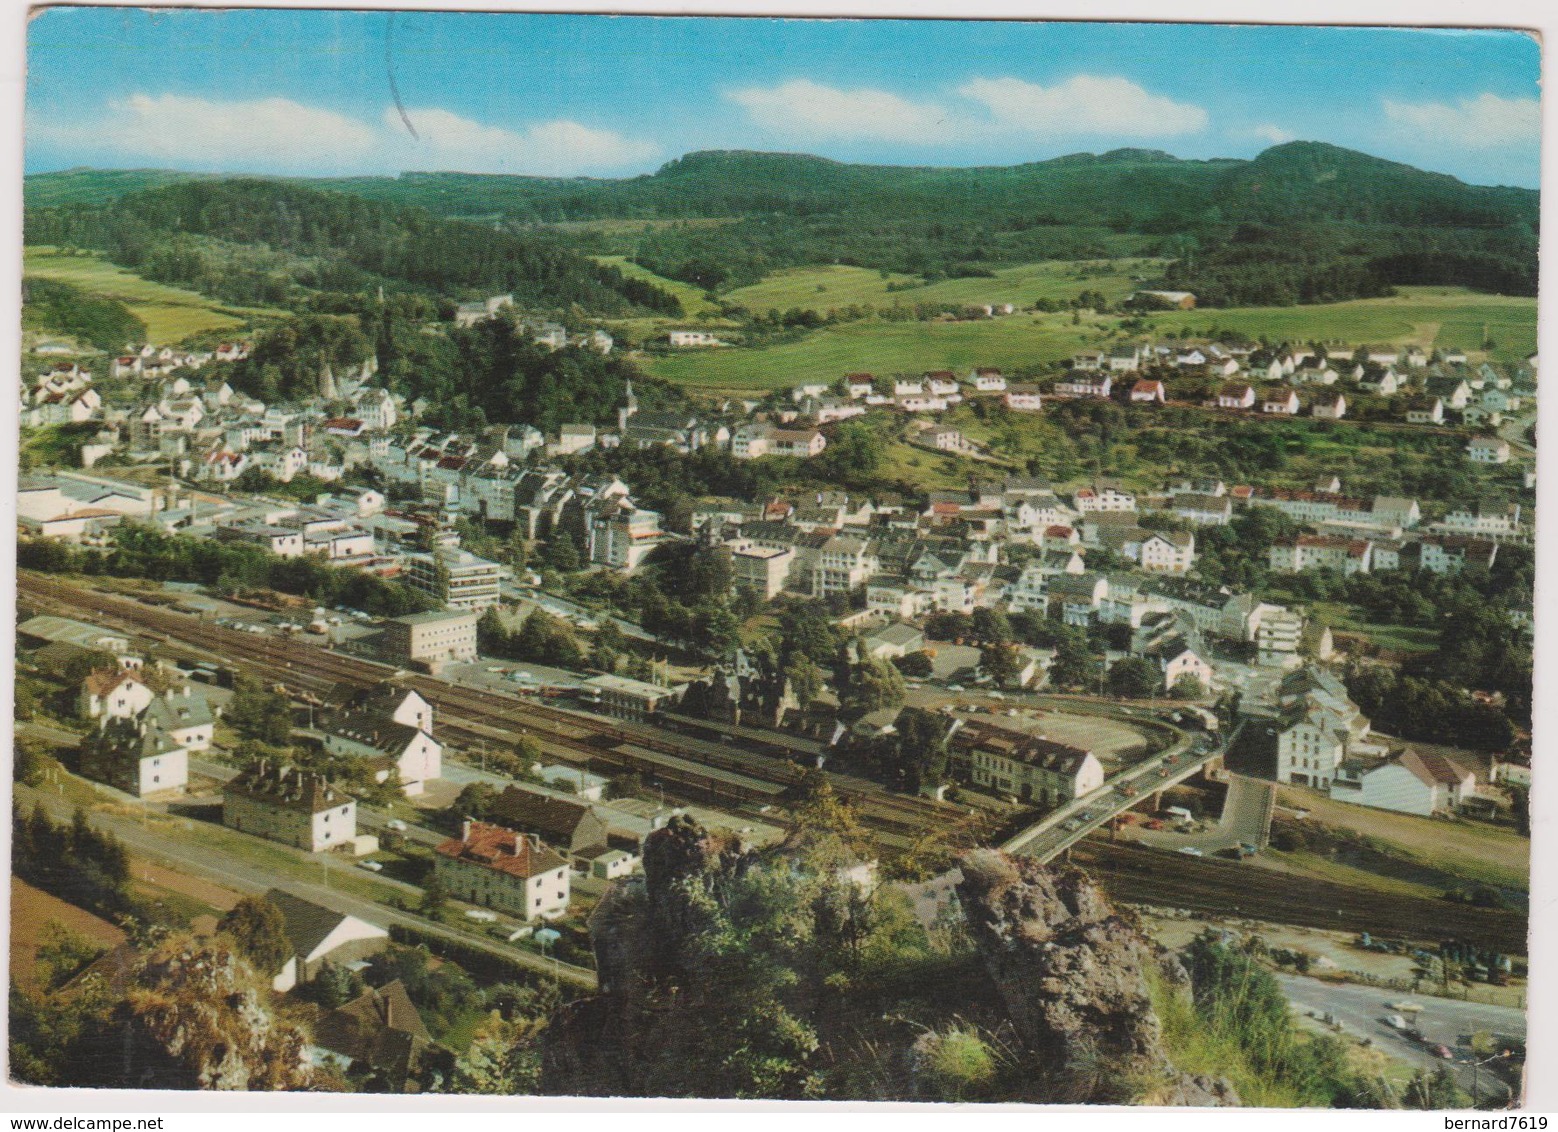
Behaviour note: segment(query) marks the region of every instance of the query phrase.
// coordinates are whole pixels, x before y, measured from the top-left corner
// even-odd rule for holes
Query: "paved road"
[[[1131,829],[1130,836],[1143,844],[1158,848],[1175,850],[1186,847],[1194,847],[1206,854],[1213,854],[1245,844],[1265,847],[1271,813],[1275,800],[1276,784],[1230,773],[1228,790],[1218,822],[1211,828],[1202,832],[1183,834],[1167,830],[1150,830],[1137,827]]]
[[[1465,1042],[1478,1030],[1525,1040],[1526,1013],[1514,1008],[1427,996],[1413,996],[1380,988],[1347,984],[1335,984],[1302,976],[1280,974],[1276,976],[1290,1002],[1301,1012],[1322,1016],[1329,1011],[1351,1036],[1369,1039],[1384,1052],[1415,1067],[1433,1070],[1448,1064],[1420,1042],[1409,1038],[1387,1025],[1384,1018],[1394,1012],[1386,1004],[1409,998],[1423,1007],[1416,1021],[1427,1043],[1446,1046],[1456,1054],[1455,1071],[1464,1088],[1471,1090],[1474,1076]],[[1483,1097],[1506,1099],[1506,1088],[1488,1071],[1474,1075]]]
[[[1189,778],[1221,751],[1215,741],[1206,741],[1192,733],[1184,733],[1171,747],[1126,769],[1106,782],[1104,787],[1048,813],[1036,823],[1006,841],[1000,848],[1009,853],[1034,856],[1043,861],[1050,860],[1120,813],[1159,791]]]
[[[326,907],[381,925],[400,924],[433,936],[479,949],[543,974],[552,973],[559,979],[592,990],[597,986],[593,971],[553,961],[522,948],[447,927],[373,901],[362,899],[325,884],[278,878],[242,858],[205,847],[188,847],[164,838],[158,830],[141,826],[135,819],[95,811],[86,812],[91,826],[114,834],[134,852],[164,862],[179,871],[209,880],[244,893],[261,894],[276,886]],[[28,809],[39,800],[56,820],[68,820],[75,809],[72,803],[49,793],[17,784],[16,796]],[[322,878],[333,868],[351,869],[350,863],[332,861],[327,855],[314,855],[321,862]],[[376,876],[377,881],[419,895],[420,888]]]

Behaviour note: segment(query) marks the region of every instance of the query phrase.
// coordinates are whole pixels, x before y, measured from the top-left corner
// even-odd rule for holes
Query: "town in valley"
[[[639,178],[278,177],[71,168],[28,175],[20,394],[9,1074],[39,1086],[1359,1108],[1514,1108],[1523,1097],[1528,953],[1536,405],[1535,189],[1488,188],[1320,143],[1283,141],[1247,161],[1188,161],[1137,149],[998,168],[910,170],[747,151],[693,153]]]

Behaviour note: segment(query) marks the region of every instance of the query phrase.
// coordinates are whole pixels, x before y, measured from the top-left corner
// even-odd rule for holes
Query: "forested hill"
[[[1193,289],[1210,305],[1257,302],[1288,303],[1387,293],[1393,283],[1443,282],[1524,295],[1535,293],[1538,195],[1534,190],[1478,186],[1331,145],[1297,142],[1271,148],[1252,160],[1188,161],[1158,151],[1126,149],[1007,167],[933,168],[851,165],[805,155],[723,151],[690,153],[649,175],[613,181],[433,173],[316,182],[360,197],[518,228],[596,220],[721,220],[721,224],[659,224],[567,232],[580,250],[628,254],[663,275],[717,290],[750,282],[777,268],[811,263],[846,263],[930,276],[977,274],[1002,263],[1154,252],[1179,260],[1167,281]],[[27,178],[28,200],[89,199],[111,187],[77,171]]]
[[[491,226],[437,216],[422,208],[275,180],[202,178],[131,192],[100,204],[66,204],[28,209],[25,216],[26,242],[99,249],[116,263],[160,282],[186,286],[235,302],[287,303],[298,288],[357,292],[378,285],[459,299],[509,291],[523,308],[580,309],[591,314],[680,313],[680,301],[659,288],[586,258],[549,233],[496,231]]]

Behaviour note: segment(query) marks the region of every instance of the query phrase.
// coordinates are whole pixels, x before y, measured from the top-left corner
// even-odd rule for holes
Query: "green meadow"
[[[921,302],[980,304],[1010,303],[1029,307],[1039,298],[1071,299],[1084,290],[1100,291],[1111,301],[1122,299],[1161,270],[1161,261],[1144,258],[1093,261],[1047,261],[997,269],[992,277],[957,278],[890,291],[888,285],[920,284],[918,277],[849,266],[824,266],[787,269],[773,273],[758,283],[731,291],[726,297],[756,313],[794,308],[823,310],[852,305],[911,305]]]
[[[625,276],[649,282],[674,295],[680,300],[688,318],[696,318],[717,312],[717,307],[706,299],[702,290],[690,284],[661,276],[621,256],[594,256],[596,261],[619,269]],[[675,320],[651,320],[670,323]]]
[[[1492,339],[1496,347],[1489,352],[1495,360],[1522,360],[1536,349],[1536,299],[1484,294],[1457,287],[1401,287],[1394,297],[1292,307],[1209,309],[1186,312],[1167,312],[1149,316],[1149,322],[1161,331],[1198,333],[1214,326],[1279,341],[1337,340],[1350,344],[1408,345],[1480,351],[1485,339]]]
[[[24,248],[24,274],[72,284],[92,293],[121,301],[146,324],[149,341],[159,345],[174,344],[191,335],[206,331],[221,331],[244,326],[251,317],[282,317],[284,311],[230,306],[190,291],[146,280],[93,254],[63,255],[50,246],[31,246]]]
[[[976,366],[1015,367],[1065,358],[1097,336],[1087,322],[1073,326],[1069,315],[1020,316],[968,322],[862,322],[845,324],[815,332],[798,341],[758,349],[728,348],[697,350],[646,357],[643,363],[654,375],[679,384],[716,390],[766,390],[812,381],[833,381],[848,371],[885,373],[948,369],[964,373]]]
[[[846,372],[892,373],[947,369],[964,372],[976,366],[1016,367],[1050,363],[1118,337],[1119,318],[1087,315],[1074,325],[1069,314],[1021,314],[1002,318],[962,322],[889,322],[870,320],[825,328],[796,341],[756,349],[728,348],[646,357],[644,364],[655,376],[691,387],[722,391],[765,390],[810,381],[833,381]],[[1479,351],[1486,336],[1497,344],[1491,355],[1498,360],[1524,359],[1536,346],[1536,307],[1534,299],[1479,294],[1461,288],[1413,287],[1394,297],[1298,307],[1211,309],[1150,315],[1147,320],[1157,333],[1200,334],[1215,327],[1279,341],[1329,340],[1357,344],[1412,344]],[[957,280],[957,286],[991,281]],[[816,269],[854,273],[860,269]]]

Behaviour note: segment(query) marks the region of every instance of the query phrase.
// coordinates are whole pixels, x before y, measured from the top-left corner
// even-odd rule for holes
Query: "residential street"
[[[308,900],[386,927],[398,923],[444,939],[481,949],[542,973],[552,973],[561,979],[589,989],[595,989],[595,973],[498,941],[455,930],[386,905],[352,896],[324,883],[306,883],[288,879],[279,886]],[[278,886],[276,878],[262,868],[249,864],[240,858],[203,847],[197,850],[179,845],[138,824],[133,818],[114,816],[101,811],[90,811],[87,818],[93,827],[114,834],[134,852],[166,863],[187,874],[208,879],[245,893],[258,894]],[[16,797],[26,809],[39,800],[55,820],[69,821],[75,806],[46,792],[17,784]],[[328,877],[328,869],[352,867],[316,854],[321,863],[321,877]],[[403,885],[409,895],[421,892],[415,886]],[[380,876],[382,883],[397,884]]]

